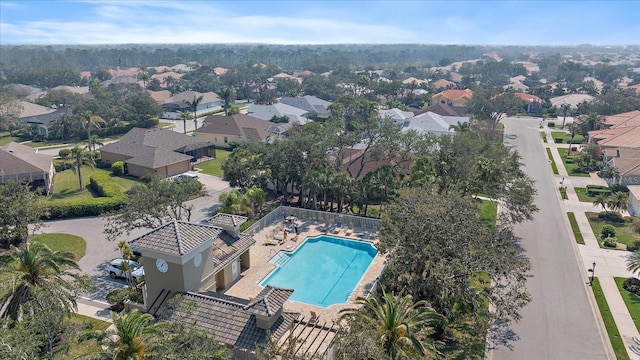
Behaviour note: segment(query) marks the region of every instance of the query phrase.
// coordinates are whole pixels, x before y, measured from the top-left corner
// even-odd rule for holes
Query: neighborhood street
[[[527,119],[509,118],[504,120],[506,145],[515,147],[521,154],[525,172],[536,181],[537,194],[536,203],[540,210],[532,221],[516,226],[515,234],[532,266],[531,276],[526,285],[533,299],[521,312],[522,320],[509,326],[512,333],[503,334],[491,333],[488,338],[498,345],[497,349],[488,352],[488,359],[606,359],[607,355],[600,328],[587,280],[588,273],[584,269],[577,253],[575,244],[569,235],[569,229],[556,191],[559,184],[555,183],[540,138],[539,119]],[[499,338],[512,340],[501,347]]]

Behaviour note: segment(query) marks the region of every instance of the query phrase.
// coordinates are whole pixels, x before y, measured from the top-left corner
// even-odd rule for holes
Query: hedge
[[[46,214],[46,219],[58,219],[70,217],[93,216],[97,216],[110,211],[116,210],[122,207],[126,198],[123,194],[122,196],[112,197],[103,197],[87,199],[81,199],[58,201],[44,201],[40,202],[42,208]]]
[[[609,189],[609,187],[604,185],[588,185],[587,184],[586,189]]]
[[[96,173],[90,176],[90,184],[95,191],[102,197],[114,197],[123,196],[120,186],[115,183],[111,178],[109,174],[105,173]]]
[[[124,170],[125,166],[124,161],[115,161],[111,166],[111,170],[114,175],[119,176],[124,175]]]

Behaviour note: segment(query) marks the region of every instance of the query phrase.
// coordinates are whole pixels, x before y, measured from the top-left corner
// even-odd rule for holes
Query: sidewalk
[[[80,297],[77,301],[78,314],[90,317],[109,322],[112,322],[110,314],[110,306],[108,303],[100,301],[87,299],[89,298]]]
[[[639,359],[638,355],[630,351],[630,346],[637,346],[633,338],[640,338],[638,331],[615,282],[614,277],[630,277],[635,275],[626,270],[626,258],[631,254],[625,251],[601,249],[587,219],[586,212],[601,212],[600,208],[590,203],[580,202],[573,187],[584,187],[589,184],[607,185],[603,179],[591,177],[569,177],[557,148],[567,148],[568,144],[556,144],[551,137],[551,130],[546,126],[545,131],[549,142],[542,145],[551,149],[552,156],[557,166],[559,175],[554,175],[560,187],[561,182],[567,189],[568,200],[561,201],[565,211],[574,212],[579,229],[585,241],[585,245],[576,244],[585,270],[585,280],[589,275],[588,269],[592,269],[595,262],[595,275],[598,279],[627,352],[631,359]],[[566,216],[564,221],[568,222]]]

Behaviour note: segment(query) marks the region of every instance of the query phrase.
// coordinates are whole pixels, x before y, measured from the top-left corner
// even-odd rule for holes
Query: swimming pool
[[[322,235],[320,236],[307,238],[293,253],[281,252],[270,261],[278,266],[259,284],[262,286],[271,285],[295,290],[290,299],[296,301],[323,307],[345,302],[360,280],[377,254],[377,250],[369,243],[330,236]]]

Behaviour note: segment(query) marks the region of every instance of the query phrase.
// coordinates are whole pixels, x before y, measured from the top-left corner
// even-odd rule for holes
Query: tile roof
[[[611,147],[619,147],[636,148],[640,148],[640,126],[636,127],[628,127],[629,130],[622,133],[621,134],[608,137],[599,141],[598,144],[602,146]]]
[[[283,306],[286,301],[287,301],[294,291],[293,289],[284,289],[267,285],[256,297],[245,306],[245,310],[247,310],[254,314],[269,316],[275,315]]]
[[[293,323],[301,314],[284,310],[269,330],[259,328],[256,323],[256,316],[243,299],[236,299],[226,296],[220,296],[215,293],[200,294],[200,293],[187,292],[182,294],[182,301],[169,316],[168,321],[192,324],[201,329],[213,334],[217,341],[236,347],[250,350],[254,350],[258,344],[268,341],[269,333],[276,342],[291,328]]]
[[[440,89],[445,88],[452,86],[455,86],[455,83],[451,81],[444,79],[440,79],[436,81],[433,84],[436,89]]]
[[[171,93],[169,90],[165,90],[155,91],[147,90],[147,91],[153,99],[157,102],[161,104],[171,97]]]
[[[220,271],[232,261],[247,250],[256,243],[252,236],[245,234],[240,234],[238,238],[236,238],[229,234],[225,231],[221,231],[213,240],[212,255],[214,266],[214,272]]]
[[[232,214],[218,213],[207,221],[213,225],[224,225],[236,227],[246,222],[248,218],[244,216],[236,215]]]
[[[199,133],[204,133],[226,135],[236,136],[249,139],[260,140],[264,140],[268,138],[270,134],[267,129],[273,124],[269,121],[242,114],[235,114],[228,116],[210,115],[205,118],[202,126],[195,131],[196,135]]]
[[[379,110],[379,115],[382,119],[387,117],[398,121],[403,121],[410,118],[414,117],[414,113],[400,110],[401,109],[393,108],[391,109]]]
[[[464,107],[455,106],[451,106],[440,102],[436,102],[436,103],[428,107],[416,111],[413,113],[417,116],[423,114],[427,112],[432,112],[442,116],[463,116],[468,113],[468,109]]]
[[[151,76],[150,79],[156,79],[162,83],[164,82],[166,78],[171,77],[174,79],[178,79],[184,76],[184,74],[182,73],[178,73],[171,71],[169,72],[158,73]]]
[[[535,102],[542,103],[543,101],[542,99],[537,96],[521,92],[515,92],[514,95],[524,101],[529,102]]]
[[[640,175],[640,159],[628,158],[613,158],[613,165],[619,172],[620,176],[635,175]]]
[[[402,83],[405,84],[410,84],[414,82],[418,85],[420,85],[427,82],[427,80],[418,79],[414,77],[410,77],[408,78],[403,80]]]
[[[166,100],[164,104],[169,104],[173,103],[184,104],[185,101],[190,102],[194,100],[194,96],[196,98],[200,96],[204,96],[200,104],[205,104],[220,101],[218,95],[213,92],[208,92],[202,93],[190,90],[188,90],[175,95]]]
[[[457,100],[462,98],[466,98],[470,99],[473,95],[473,94],[472,90],[468,89],[461,90],[457,89],[448,89],[434,95],[433,97],[435,97],[439,95],[444,97],[452,101]]]
[[[640,200],[640,185],[631,185],[627,186],[629,190],[629,193],[633,195],[636,199]]]
[[[34,172],[44,172],[48,173],[51,169],[53,157],[52,155],[40,154],[35,149],[13,142],[12,143],[8,143],[0,147],[0,170],[2,170],[5,176],[33,173]]]
[[[165,224],[139,237],[129,241],[133,246],[144,249],[148,249],[174,255],[185,255],[206,241],[215,239],[223,230],[217,227],[175,220],[175,221]]]

